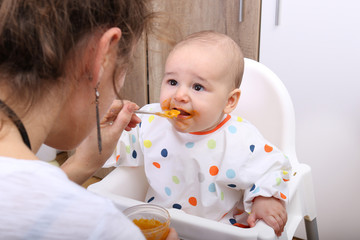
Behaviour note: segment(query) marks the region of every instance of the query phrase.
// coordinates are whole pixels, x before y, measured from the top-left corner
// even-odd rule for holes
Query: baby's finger
[[[281,228],[277,220],[274,216],[268,216],[263,219],[269,226],[273,228],[275,233],[277,236],[281,235],[281,231],[280,230]]]
[[[247,223],[249,224],[250,228],[254,227],[256,223],[256,215],[253,213],[251,213],[247,219]]]
[[[279,214],[278,216],[274,217],[277,222],[279,226],[278,230],[276,231],[276,235],[278,236],[282,235],[281,234],[284,230],[284,229],[286,222]]]

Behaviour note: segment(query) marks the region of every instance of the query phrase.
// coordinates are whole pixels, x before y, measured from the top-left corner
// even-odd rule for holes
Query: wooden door
[[[132,67],[128,71],[126,76],[124,85],[120,92],[121,99],[131,100],[130,101],[137,103],[140,107],[148,103],[148,89],[147,70],[146,43],[145,34],[141,40],[138,44],[134,56],[134,61]]]
[[[164,12],[170,16],[170,21],[168,27],[174,29],[174,37],[177,42],[185,36],[197,31],[206,30],[214,30],[228,35],[236,41],[242,49],[245,57],[258,60],[258,53],[260,26],[260,0],[201,0],[156,0],[154,6],[155,10]],[[166,58],[172,46],[164,43],[153,38],[148,38],[149,95],[149,103],[159,102],[160,88],[163,75]],[[240,2],[242,2],[242,13],[243,17],[241,22],[239,21],[240,7]]]

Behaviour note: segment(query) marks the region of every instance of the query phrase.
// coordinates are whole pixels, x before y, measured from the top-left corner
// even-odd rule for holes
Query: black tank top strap
[[[21,120],[20,119],[12,109],[8,106],[1,100],[0,101],[0,110],[3,110],[9,118],[16,126],[18,129],[18,130],[20,133],[24,143],[27,145],[30,150],[31,150],[31,146],[29,138],[26,130]]]

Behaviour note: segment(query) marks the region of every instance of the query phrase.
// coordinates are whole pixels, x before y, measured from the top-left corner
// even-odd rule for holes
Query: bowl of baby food
[[[170,216],[168,211],[164,208],[160,206],[152,204],[141,204],[126,209],[122,212],[139,227],[147,240],[165,240],[169,232],[170,220]]]

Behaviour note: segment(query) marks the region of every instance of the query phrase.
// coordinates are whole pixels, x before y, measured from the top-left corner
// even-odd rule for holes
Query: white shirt
[[[57,239],[61,240],[74,239],[144,239],[139,229],[129,220],[125,217],[119,209],[109,200],[96,195],[69,180],[64,172],[59,168],[38,160],[21,160],[4,157],[0,157],[0,239]]]

